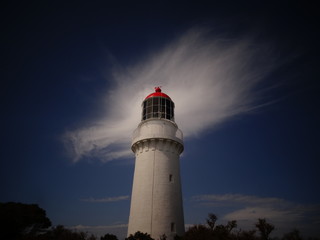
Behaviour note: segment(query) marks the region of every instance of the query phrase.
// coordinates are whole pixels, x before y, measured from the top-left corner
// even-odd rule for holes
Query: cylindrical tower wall
[[[136,159],[129,221],[128,234],[133,234],[138,231],[150,233],[153,238],[157,239],[164,234],[171,240],[176,235],[184,235],[184,223],[181,187],[179,155],[183,150],[182,133],[177,127],[175,123],[167,120],[146,120],[140,124],[134,134],[133,139],[132,149],[135,153]]]

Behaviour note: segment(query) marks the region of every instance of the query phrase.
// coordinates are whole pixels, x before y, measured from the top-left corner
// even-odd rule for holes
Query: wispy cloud
[[[85,157],[98,157],[101,161],[105,161],[130,156],[130,148],[131,134],[140,121],[141,105],[144,98],[153,90],[154,86],[163,86],[163,91],[171,96],[176,105],[176,121],[186,138],[193,137],[206,130],[211,129],[239,114],[247,113],[260,106],[258,99],[259,95],[258,85],[277,65],[275,59],[271,59],[270,49],[254,42],[252,37],[233,40],[214,37],[208,30],[193,29],[166,46],[163,50],[157,51],[135,65],[120,68],[116,66],[111,81],[113,86],[106,94],[105,99],[101,104],[105,115],[87,122],[82,128],[66,132],[64,138],[67,148],[71,152],[74,163]]]
[[[194,201],[200,202],[203,204],[212,206],[217,205],[219,205],[224,204],[222,205],[238,204],[243,205],[241,204],[250,205],[269,205],[267,206],[273,205],[271,206],[280,205],[288,205],[289,203],[283,199],[266,197],[264,198],[256,196],[247,195],[239,194],[228,194],[218,195],[212,194],[214,195],[201,195],[193,196],[192,199]]]
[[[300,204],[292,202],[279,198],[262,197],[238,194],[226,194],[220,195],[214,194],[212,195],[200,195],[192,197],[192,201],[199,203],[201,206],[213,208],[223,208],[228,209],[221,219],[226,221],[233,220],[237,220],[241,228],[248,229],[254,228],[254,223],[256,223],[258,218],[265,218],[276,226],[279,233],[287,232],[295,228],[297,228],[307,234],[320,234],[320,231],[317,232],[317,227],[320,222],[320,204]]]
[[[125,196],[110,197],[102,198],[95,198],[89,197],[91,198],[80,199],[81,201],[95,203],[99,203],[114,202],[126,200],[130,199],[128,195]]]

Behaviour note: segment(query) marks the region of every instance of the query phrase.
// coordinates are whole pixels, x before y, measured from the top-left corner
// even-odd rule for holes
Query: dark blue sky
[[[256,63],[267,58],[276,65],[256,87],[256,93],[260,93],[257,103],[266,105],[223,121],[218,128],[208,128],[194,136],[185,139],[185,151],[181,159],[181,168],[184,202],[185,220],[187,224],[202,223],[209,212],[215,212],[222,223],[234,217],[244,228],[253,226],[250,220],[265,217],[284,230],[299,226],[314,235],[320,220],[319,161],[320,157],[319,144],[319,27],[316,9],[311,3],[298,3],[288,2],[276,3],[256,1],[213,3],[159,2],[114,4],[96,1],[91,3],[78,1],[56,2],[37,1],[23,2],[4,1],[0,10],[1,28],[1,125],[0,178],[0,202],[10,201],[40,204],[54,224],[93,226],[105,226],[106,231],[121,232],[128,220],[134,161],[133,155],[104,163],[95,157],[81,159],[74,163],[62,141],[64,133],[83,127],[91,119],[104,115],[103,98],[116,88],[112,73],[132,66],[163,48],[192,28],[210,29],[212,38],[232,39],[235,43],[238,39],[250,36],[254,43],[268,46],[267,55],[256,55]],[[178,97],[170,94],[164,85],[163,90],[175,101]],[[213,104],[198,98],[194,100],[203,104]],[[132,96],[124,95],[129,104]]]

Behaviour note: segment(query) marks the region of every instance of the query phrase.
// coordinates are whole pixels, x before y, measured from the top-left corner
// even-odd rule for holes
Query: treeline
[[[118,240],[117,236],[110,234],[106,234],[99,238],[92,234],[71,230],[61,225],[52,228],[50,219],[46,216],[46,212],[36,204],[27,204],[8,202],[10,203],[0,203],[0,238],[7,240],[100,240]],[[279,238],[271,238],[270,235],[276,227],[269,223],[264,219],[258,219],[254,229],[250,230],[242,230],[237,228],[237,222],[233,220],[224,225],[216,225],[217,217],[213,214],[209,214],[205,224],[194,225],[188,228],[184,236],[176,236],[174,240],[320,240],[320,238],[303,238],[297,228]],[[128,236],[125,240],[154,240],[149,234],[138,232],[133,235]],[[155,240],[165,240],[168,238],[164,235]]]
[[[175,240],[320,240],[320,238],[302,238],[301,234],[297,229],[293,229],[291,232],[284,234],[282,238],[277,237],[273,238],[269,237],[275,228],[274,225],[267,222],[266,219],[258,219],[254,229],[250,230],[242,230],[237,228],[237,220],[230,221],[225,225],[216,225],[217,218],[215,214],[209,214],[206,220],[206,225],[201,224],[190,227],[186,232],[184,236],[180,237],[176,236]]]

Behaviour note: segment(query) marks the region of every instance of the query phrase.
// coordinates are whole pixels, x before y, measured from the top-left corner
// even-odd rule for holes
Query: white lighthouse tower
[[[147,96],[142,104],[142,119],[136,130],[134,131],[131,149],[135,153],[136,159],[132,192],[130,213],[128,229],[128,235],[133,234],[138,231],[150,234],[152,238],[157,239],[165,233],[168,239],[173,239],[176,234],[180,236],[184,234],[184,222],[182,198],[180,174],[180,169],[179,156],[184,149],[182,132],[178,129],[177,125],[174,121],[174,103],[169,96],[161,92],[160,88],[156,87],[154,92]]]

